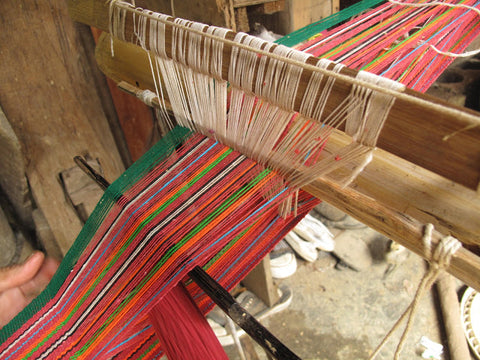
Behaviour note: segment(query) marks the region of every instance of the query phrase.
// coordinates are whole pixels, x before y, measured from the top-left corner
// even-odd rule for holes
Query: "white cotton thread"
[[[480,54],[480,49],[469,51],[467,51],[463,53],[456,53],[445,51],[440,50],[436,47],[434,45],[430,44],[429,46],[436,52],[439,54],[446,56],[458,58],[465,58],[470,57],[475,55]]]
[[[480,123],[480,121],[476,116],[454,108],[446,106],[442,104],[429,102],[430,101],[405,93],[398,93],[385,88],[353,78],[350,76],[331,72],[306,63],[303,63],[293,59],[285,59],[277,55],[261,49],[257,49],[247,45],[238,43],[234,41],[211,34],[204,33],[204,36],[221,41],[225,44],[227,44],[233,48],[238,48],[254,52],[258,54],[267,56],[274,59],[280,60],[303,67],[305,69],[314,72],[320,72],[330,77],[343,81],[361,86],[387,94],[393,95],[400,99],[413,105],[417,105],[435,111],[441,112],[449,116],[455,117],[461,120],[473,123]],[[185,27],[179,24],[175,24],[169,20],[158,20],[155,16],[141,13],[141,9],[135,8],[130,4],[120,0],[112,0],[115,6],[139,15],[144,16],[152,20],[163,21],[171,26],[175,27],[184,28],[192,32],[196,32],[196,30]]]
[[[361,105],[356,111],[352,112],[347,119],[345,132],[354,138],[354,140],[365,146],[375,147],[380,133],[397,96],[383,94],[373,90],[359,86],[353,85],[351,96],[359,99]],[[375,84],[393,91],[400,93],[404,91],[406,87],[401,83],[363,71],[357,72],[357,78],[363,81]]]
[[[147,89],[138,93],[137,96],[139,99],[147,105],[151,107],[152,107],[156,104],[154,104],[154,100],[158,100],[157,94]]]
[[[437,1],[430,2],[426,3],[406,3],[394,0],[387,0],[392,4],[403,6],[421,8],[431,7],[438,6],[443,6],[453,8],[461,8],[470,10],[475,12],[480,17],[480,9],[468,5],[462,4],[456,4]],[[439,54],[446,56],[457,58],[463,58],[470,57],[475,55],[480,54],[480,49],[465,52],[461,53],[457,53],[446,51],[439,50],[436,46],[432,44],[427,45]]]
[[[156,19],[148,24],[145,16],[135,21],[137,41],[146,51],[150,50],[158,56],[149,56],[158,101],[165,107],[163,88],[165,88],[175,117],[179,124],[216,138],[263,164],[276,170],[296,186],[301,186],[316,179],[319,167],[308,164],[308,155],[319,151],[332,131],[344,121],[349,111],[355,108],[348,99],[319,124],[308,118],[298,115],[293,126],[291,122],[296,113],[286,109],[294,107],[301,76],[304,69],[296,64],[287,63],[236,47],[232,49],[228,79],[232,86],[229,113],[226,108],[226,82],[222,80],[223,42],[203,37],[205,33],[225,36],[229,31],[175,18],[172,33],[170,56],[166,56],[165,23],[169,17],[144,10],[143,14]],[[324,109],[336,79],[328,76],[323,87],[311,79],[301,105],[313,117],[322,118]],[[309,56],[285,47],[267,43],[255,37],[240,33],[236,35],[236,41],[249,46],[266,50],[283,58],[306,62]],[[317,65],[324,68],[333,67],[333,72],[340,72],[344,66],[320,59]],[[354,177],[366,164],[355,168]],[[324,77],[323,73],[314,73],[317,79]],[[350,155],[360,156],[361,152],[353,151]],[[335,168],[343,161],[333,161]],[[162,118],[167,119],[168,115],[164,109]],[[217,81],[212,81],[211,74],[217,77]],[[282,133],[285,139],[278,143]],[[192,34],[186,28],[197,31]],[[264,103],[262,98],[268,99],[268,104]],[[324,162],[327,170],[331,165]],[[115,32],[123,37],[119,30]],[[350,158],[345,154],[344,159]],[[149,36],[147,40],[147,26]],[[257,92],[261,98],[256,97]]]
[[[345,153],[341,154],[342,163],[346,163],[348,158],[350,163],[355,163],[354,168],[346,178],[341,181],[342,187],[350,185],[372,160],[374,151],[380,134],[389,113],[394,104],[396,97],[391,95],[387,95],[365,87],[354,85],[348,98],[348,113],[345,117],[345,133],[351,136],[353,140],[350,150],[350,154]],[[365,82],[372,83],[400,93],[405,90],[405,86],[401,83],[372,74],[364,71],[357,72],[357,78]],[[341,163],[336,163],[332,170],[337,169]]]
[[[394,0],[388,0],[390,4],[391,3],[396,5],[421,8],[428,7],[443,6],[453,8],[462,8],[466,9],[471,10],[477,13],[478,16],[480,16],[480,10],[474,7],[468,5],[462,4],[457,4],[449,3],[438,1],[434,1],[426,3],[407,3]]]

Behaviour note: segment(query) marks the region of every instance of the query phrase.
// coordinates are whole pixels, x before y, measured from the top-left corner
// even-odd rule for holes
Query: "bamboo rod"
[[[333,205],[367,225],[406,247],[421,256],[425,257],[422,241],[424,224],[428,222],[438,223],[432,219],[432,211],[438,208],[438,204],[428,212],[423,210],[423,222],[405,214],[405,210],[393,209],[379,199],[375,199],[361,192],[361,187],[354,184],[354,188],[343,188],[333,181],[319,179],[303,188],[313,195]],[[480,285],[480,257],[462,247],[455,255],[448,271],[455,276],[470,286],[479,289]],[[447,190],[446,188],[436,188],[433,180],[427,187],[425,182],[428,178],[424,176],[420,183],[421,189],[411,189],[403,195],[422,193],[428,198],[441,194]],[[461,221],[465,216],[472,220],[462,224],[477,226],[479,225],[474,221],[480,217],[480,203],[467,209],[461,207],[455,209],[465,212],[456,220]],[[383,153],[375,157],[375,161],[366,168],[364,172],[378,173],[379,167],[374,164],[387,161],[388,154]],[[412,171],[398,167],[381,173],[393,173],[397,175],[403,173],[404,180],[413,177]],[[120,88],[136,97],[141,90],[126,83],[119,83]],[[330,143],[333,141],[338,146],[344,146],[346,139],[341,138],[338,134],[333,134]],[[442,229],[444,233],[453,233],[457,224],[449,222],[448,227],[436,226]],[[436,245],[443,236],[441,232],[435,231],[433,235],[432,243]],[[471,244],[478,244],[479,231],[470,234]],[[455,229],[464,236],[458,240],[465,240],[465,229]],[[384,188],[384,184],[380,185],[373,184],[372,188]],[[433,189],[432,193],[424,193],[428,188]],[[451,214],[458,216],[458,210]],[[422,214],[417,208],[416,215]],[[372,181],[380,178],[372,176]],[[432,178],[438,182],[438,176]],[[459,198],[454,197],[457,203]],[[442,220],[445,221],[445,213]],[[387,198],[392,196],[387,194]]]
[[[307,186],[304,189],[313,195],[335,205],[339,209],[353,216],[364,223],[421,256],[425,258],[426,254],[421,240],[423,236],[424,225],[412,218],[400,212],[388,208],[377,201],[362,194],[351,188],[343,189],[333,182],[325,180],[319,180],[314,184]],[[463,247],[462,246],[455,254],[447,271],[468,285],[476,289],[480,289],[480,257]],[[435,247],[443,236],[438,231],[434,231],[432,235],[432,243]]]
[[[456,107],[445,102],[408,89],[404,94],[398,97],[391,111],[378,141],[378,147],[463,185],[476,190],[480,181],[480,123],[480,119],[476,112]],[[70,13],[74,20],[87,23],[103,30],[108,30],[108,7],[103,0],[69,0]],[[349,94],[352,84],[348,80],[356,76],[356,71],[346,68],[342,73],[343,78],[338,80],[333,90],[332,101],[328,101],[326,110],[327,114],[331,111]],[[308,80],[312,73],[311,65],[317,61],[312,57],[306,64],[311,67],[305,69],[294,110],[299,110],[300,102],[306,87]],[[229,42],[225,44],[223,57],[224,69],[224,79],[228,70],[231,49],[234,32],[230,32],[227,36]],[[132,18],[127,15],[126,24],[126,38],[134,40]],[[146,79],[138,79],[135,81],[148,83],[147,88],[152,88]],[[167,47],[171,45],[167,37]]]
[[[467,244],[480,244],[480,199],[474,191],[467,189],[384,151],[377,149],[372,162],[357,179],[354,185],[359,192],[367,196],[374,198],[388,207],[416,218],[423,223],[432,222],[441,233],[451,234]],[[112,58],[109,51],[110,42],[108,36],[104,36],[100,39],[96,55],[99,65],[107,76],[122,84],[122,88],[135,95],[143,88],[149,88],[147,81],[151,81],[148,62],[142,51],[133,45],[121,42],[114,42],[116,57]],[[349,138],[338,131],[333,134],[327,145],[327,150],[332,151],[348,143]]]

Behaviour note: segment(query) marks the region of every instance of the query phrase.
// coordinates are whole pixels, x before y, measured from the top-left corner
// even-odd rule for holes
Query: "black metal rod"
[[[107,180],[90,166],[85,159],[80,156],[76,156],[75,155],[74,160],[77,165],[83,171],[91,178],[101,187],[104,192],[110,184]]]
[[[250,314],[217,282],[199,266],[197,266],[187,274],[227,315],[268,353],[276,359],[296,360],[300,358],[296,355]],[[74,159],[76,164],[100,186],[104,191],[110,184],[106,179],[87,164],[86,160],[77,155]]]
[[[188,273],[192,279],[228,316],[272,356],[276,359],[301,359],[295,354],[279,340],[267,329],[261,324],[239,304],[231,294],[227,291],[199,266],[197,266]]]

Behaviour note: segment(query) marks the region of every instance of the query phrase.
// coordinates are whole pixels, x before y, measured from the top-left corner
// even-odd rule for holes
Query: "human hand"
[[[45,258],[44,254],[40,252],[34,252],[24,263],[5,268],[0,268],[0,328],[2,328],[30,303],[48,284],[60,264],[55,260],[51,258]]]

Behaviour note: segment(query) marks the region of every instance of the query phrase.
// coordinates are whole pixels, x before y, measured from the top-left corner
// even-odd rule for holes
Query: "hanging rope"
[[[453,237],[449,236],[443,237],[434,249],[432,243],[432,235],[434,228],[432,224],[427,224],[424,231],[424,235],[422,239],[425,251],[425,257],[429,263],[429,268],[420,282],[414,298],[411,303],[384,338],[368,360],[373,360],[392,336],[394,332],[398,329],[404,320],[407,319],[407,323],[398,344],[395,352],[394,359],[398,360],[408,334],[413,324],[414,320],[420,301],[424,295],[431,287],[435,282],[438,277],[449,265],[452,257],[458,249],[462,246],[460,242]]]

